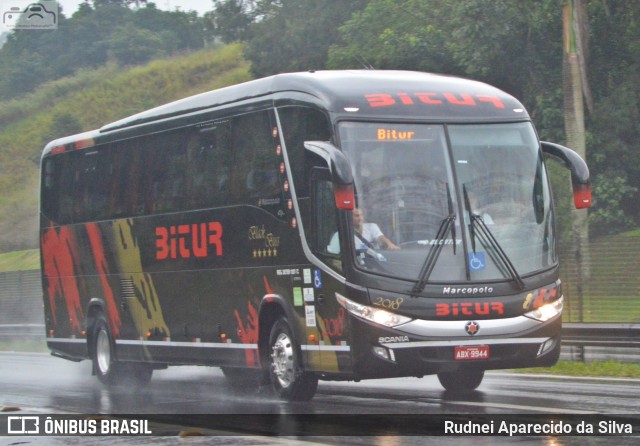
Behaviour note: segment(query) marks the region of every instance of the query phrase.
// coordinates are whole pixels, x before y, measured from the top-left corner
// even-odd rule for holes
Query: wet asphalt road
[[[376,420],[396,426],[395,432],[403,432],[402,423],[415,423],[414,415],[439,420],[449,415],[460,422],[480,416],[520,414],[524,417],[571,415],[591,420],[610,415],[640,418],[640,380],[558,378],[497,372],[488,373],[478,391],[466,397],[445,394],[435,377],[375,380],[352,383],[321,382],[316,397],[309,403],[287,403],[277,400],[268,391],[239,393],[231,390],[218,368],[175,367],[155,372],[149,387],[106,390],[91,375],[90,362],[74,363],[40,353],[20,353],[0,352],[0,408],[15,406],[23,413],[125,414],[150,416],[154,434],[166,435],[161,437],[94,437],[90,439],[79,437],[0,437],[0,445],[151,444],[224,444],[232,445],[303,444],[381,445],[386,446],[425,444],[542,444],[547,445],[638,444],[639,438],[590,436],[504,437],[441,437],[399,436],[394,433],[369,436],[367,425],[375,432]],[[217,430],[229,420],[236,424],[277,421],[279,414],[295,414],[304,422],[320,421],[330,424],[328,429],[311,429],[304,438],[245,435],[220,436]],[[328,436],[332,422],[334,427],[350,423],[360,427],[337,430],[348,435]],[[180,436],[185,434],[204,433],[209,436]],[[224,420],[217,424],[206,421]]]

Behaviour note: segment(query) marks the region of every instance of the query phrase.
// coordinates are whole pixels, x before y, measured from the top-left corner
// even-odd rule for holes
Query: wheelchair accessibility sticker
[[[317,269],[313,271],[313,279],[314,289],[318,289],[322,288],[322,280],[321,271]]]
[[[469,266],[471,271],[480,271],[486,269],[485,252],[469,252],[468,255]]]

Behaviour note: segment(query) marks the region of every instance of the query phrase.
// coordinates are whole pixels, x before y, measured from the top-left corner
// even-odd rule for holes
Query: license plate
[[[482,345],[478,346],[461,346],[455,347],[454,352],[454,356],[455,360],[481,360],[490,358],[490,350],[488,345]]]

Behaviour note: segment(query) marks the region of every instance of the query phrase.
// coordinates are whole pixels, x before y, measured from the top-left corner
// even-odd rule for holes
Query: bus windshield
[[[394,276],[416,281],[435,282],[492,281],[514,280],[521,283],[521,277],[555,265],[553,212],[546,173],[535,133],[530,123],[454,125],[342,122],[339,126],[341,146],[352,164],[359,210],[369,228],[366,233],[382,234],[392,242],[391,248],[378,240],[370,240],[370,247],[378,256],[357,249],[356,256],[360,266],[374,273]],[[359,234],[354,240],[355,247],[363,245]]]

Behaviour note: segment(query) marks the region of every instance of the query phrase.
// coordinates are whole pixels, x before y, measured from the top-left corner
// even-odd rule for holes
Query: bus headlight
[[[562,297],[552,302],[542,306],[532,311],[525,314],[524,316],[544,322],[549,320],[558,315],[561,314],[563,307],[563,297]]]
[[[411,321],[411,318],[393,313],[382,309],[372,307],[354,302],[335,292],[336,299],[347,311],[355,316],[377,324],[392,328],[406,323]]]

